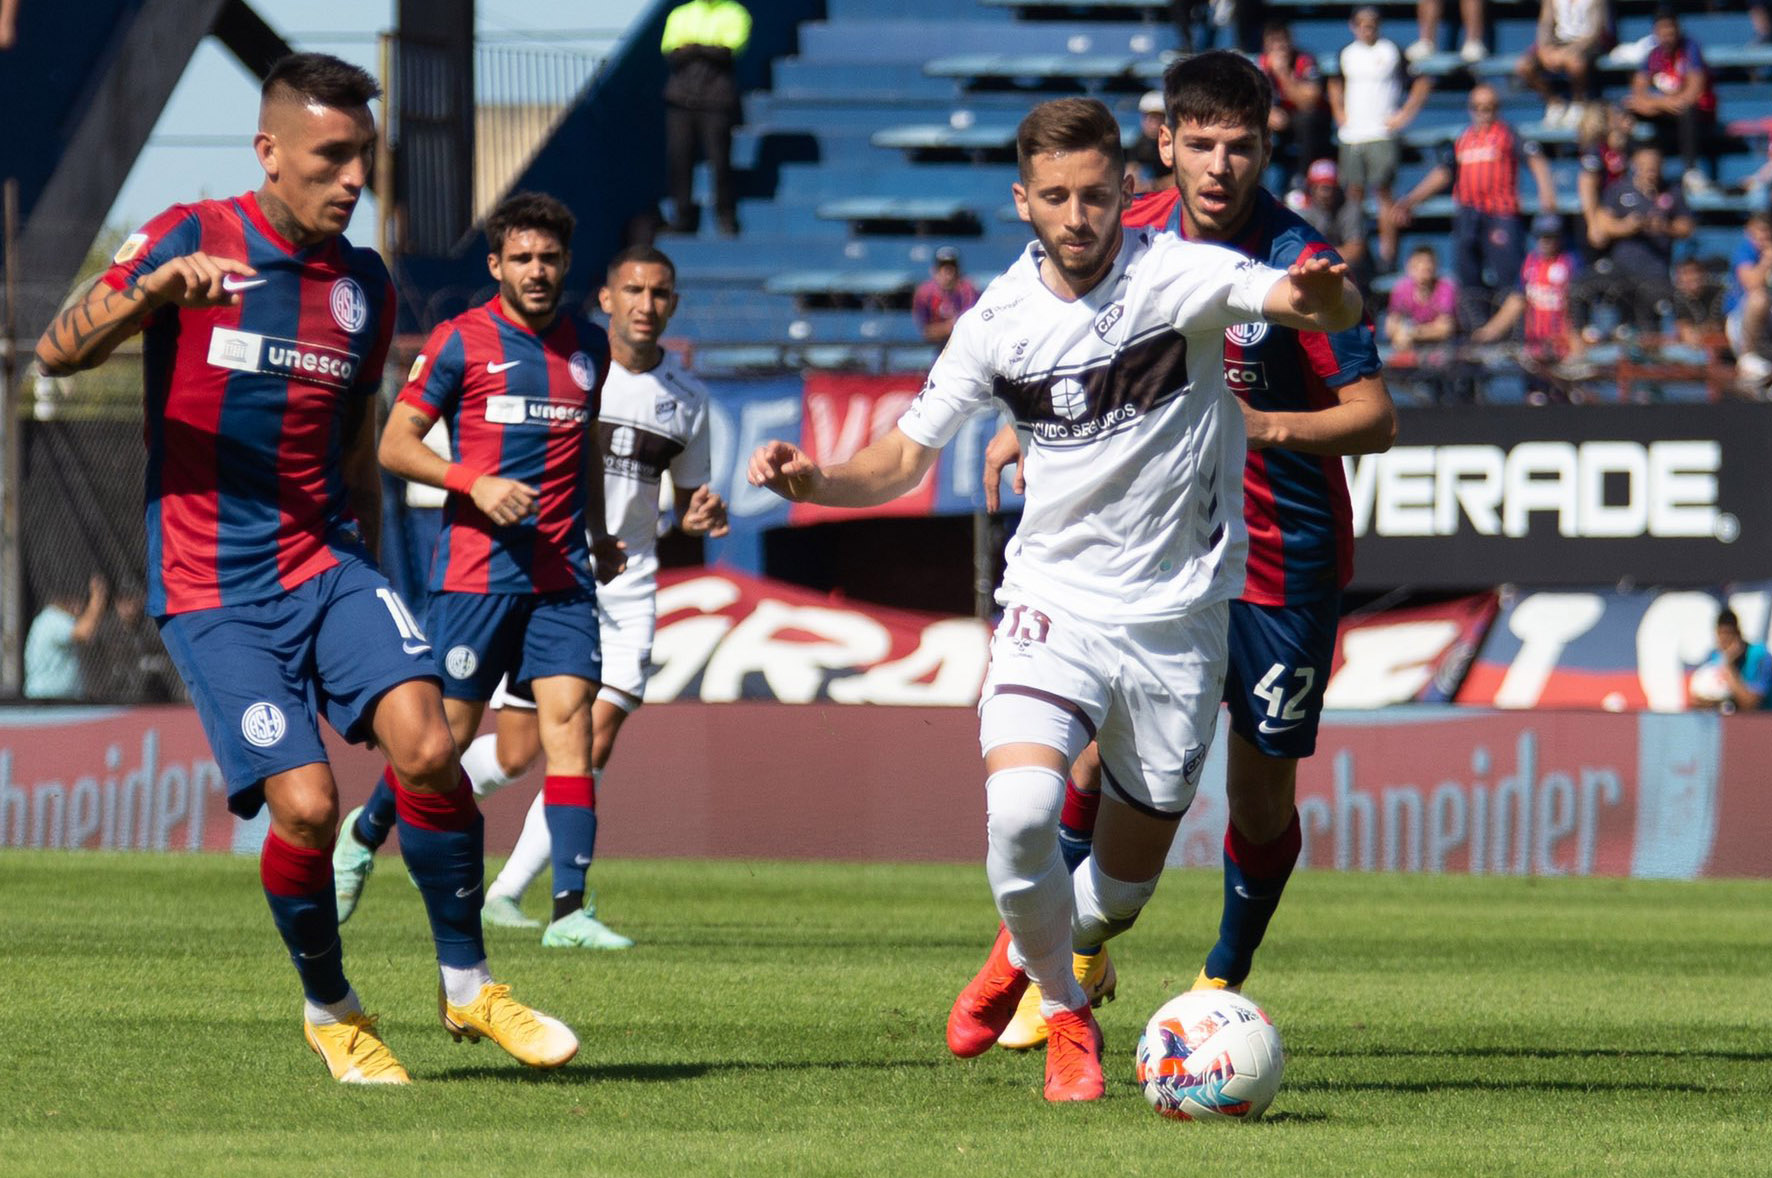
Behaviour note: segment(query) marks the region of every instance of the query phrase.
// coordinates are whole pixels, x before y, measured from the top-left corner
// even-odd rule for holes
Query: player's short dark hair
[[[1741,628],[1738,617],[1733,609],[1725,607],[1717,614],[1716,627],[1720,629],[1725,626],[1734,629],[1738,634]]]
[[[1031,162],[1036,157],[1047,152],[1095,150],[1102,152],[1113,164],[1116,173],[1123,171],[1125,159],[1121,128],[1111,112],[1100,100],[1072,97],[1043,102],[1031,110],[1018,126],[1016,140],[1019,174],[1024,181],[1029,177]]]
[[[1253,128],[1266,140],[1273,101],[1273,85],[1260,68],[1237,52],[1216,50],[1177,60],[1163,74],[1167,125],[1173,130],[1185,122],[1207,126],[1223,124]]]
[[[551,234],[563,249],[569,249],[576,219],[564,203],[547,194],[520,190],[501,201],[487,218],[484,230],[492,254],[501,254],[506,237],[511,233],[526,230]]]
[[[361,68],[331,55],[319,53],[296,53],[285,56],[274,63],[261,88],[261,98],[265,100],[295,94],[335,109],[348,110],[366,106],[383,92],[374,77]]]
[[[623,249],[611,258],[606,269],[606,280],[613,280],[620,269],[627,264],[662,265],[669,271],[673,284],[676,278],[676,268],[671,258],[661,250],[650,244],[636,244]]]
[[[1426,244],[1419,244],[1411,249],[1409,256],[1410,259],[1423,255],[1431,257],[1437,264],[1439,261],[1439,256],[1437,250],[1434,246]]]

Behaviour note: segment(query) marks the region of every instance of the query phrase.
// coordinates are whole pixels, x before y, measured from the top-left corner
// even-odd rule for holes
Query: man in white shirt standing
[[[922,391],[893,430],[845,463],[820,468],[788,442],[770,441],[751,455],[748,478],[792,500],[847,507],[882,503],[916,486],[968,417],[1006,404],[1026,438],[1029,495],[997,598],[1003,609],[979,712],[988,810],[987,876],[1003,923],[985,965],[955,1002],[946,1029],[950,1051],[967,1058],[992,1048],[1032,979],[1048,1024],[1045,1096],[1054,1102],[1101,1098],[1101,1034],[1071,967],[1073,945],[1096,945],[1129,928],[1154,891],[1174,833],[1194,794],[1212,736],[1227,661],[1227,602],[1240,591],[1247,543],[1241,488],[1244,442],[1241,412],[1224,382],[1223,331],[1236,323],[1269,321],[1312,331],[1339,331],[1358,322],[1362,303],[1343,266],[1316,256],[1283,272],[1216,246],[1119,226],[1128,197],[1118,124],[1099,101],[1068,97],[1037,106],[1018,128],[1017,208],[1038,239],[961,319]],[[1058,827],[1067,769],[1091,738],[1100,742],[1105,782],[1092,852],[1072,877],[1059,854]]]
[[[1339,53],[1339,76],[1329,78],[1328,95],[1340,142],[1339,168],[1349,203],[1360,208],[1368,191],[1377,194],[1380,228],[1379,267],[1386,272],[1395,267],[1399,229],[1391,225],[1388,218],[1399,161],[1397,137],[1418,115],[1432,88],[1429,78],[1417,76],[1405,91],[1407,69],[1403,54],[1393,41],[1381,37],[1378,10],[1369,6],[1356,10],[1349,24],[1355,39]]]

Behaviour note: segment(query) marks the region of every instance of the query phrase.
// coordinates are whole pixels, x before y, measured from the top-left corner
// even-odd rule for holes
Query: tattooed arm
[[[101,281],[82,300],[60,313],[38,341],[36,355],[44,371],[53,376],[89,369],[103,363],[120,343],[140,330],[147,316],[167,304],[188,307],[216,306],[236,303],[241,296],[226,287],[227,275],[251,276],[257,272],[244,263],[199,252],[170,259],[125,289],[115,290]]]

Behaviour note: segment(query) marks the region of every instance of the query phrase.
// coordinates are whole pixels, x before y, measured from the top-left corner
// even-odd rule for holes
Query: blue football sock
[[[332,877],[330,848],[308,848],[293,846],[273,831],[267,836],[261,855],[261,879],[272,916],[300,978],[305,997],[321,1006],[341,1001],[351,992],[342,967],[342,952]]]
[[[470,785],[464,775],[457,789],[448,795],[424,793],[399,787],[396,792],[400,847],[406,864],[424,899],[440,964],[458,968],[474,967],[486,959],[480,914],[482,904],[484,821],[475,804]]]
[[[549,774],[544,779],[544,812],[550,836],[555,920],[582,908],[587,869],[593,857],[597,827],[593,777]]]
[[[372,850],[377,850],[384,844],[396,823],[397,817],[397,806],[393,789],[389,787],[385,777],[378,782],[358,815],[351,832],[353,838],[362,845]]]
[[[1227,830],[1224,849],[1224,902],[1218,940],[1208,956],[1205,968],[1206,975],[1223,980],[1233,986],[1241,985],[1251,971],[1254,954],[1261,943],[1302,847],[1298,816],[1295,810],[1290,823],[1280,837],[1262,845],[1250,842],[1231,824]]]

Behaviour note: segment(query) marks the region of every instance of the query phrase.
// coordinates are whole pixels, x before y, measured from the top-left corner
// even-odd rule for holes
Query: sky
[[[107,225],[132,229],[169,205],[202,197],[228,196],[255,188],[262,179],[250,146],[259,84],[214,38],[206,38],[195,54],[107,218]],[[543,46],[601,56],[651,0],[477,0],[477,31],[482,43]],[[379,76],[377,34],[393,27],[394,0],[250,0],[255,11],[298,50],[328,52],[360,65]],[[377,209],[367,195],[359,207],[349,235],[362,244],[374,244]]]

